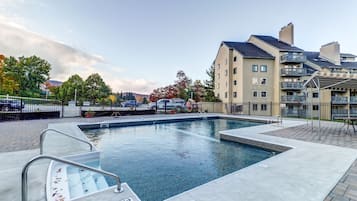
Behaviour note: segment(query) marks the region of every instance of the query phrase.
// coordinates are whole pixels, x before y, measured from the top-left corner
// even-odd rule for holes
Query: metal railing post
[[[59,131],[55,129],[53,129],[49,128],[51,129],[46,129],[41,132],[40,135],[40,154],[43,154],[43,143],[46,135],[48,131],[51,131],[65,136],[81,142],[84,143],[88,144],[90,147],[90,151],[93,151],[93,145],[91,143],[79,138],[75,137],[63,132]]]
[[[61,109],[62,115],[61,113],[61,118],[64,118],[64,102],[62,99],[61,104]]]
[[[164,111],[166,115],[167,107],[167,102],[165,100],[164,105]]]
[[[123,192],[123,190],[121,187],[121,182],[120,177],[112,173],[98,169],[88,166],[75,162],[48,155],[40,155],[33,158],[25,164],[25,165],[22,170],[21,179],[21,189],[22,201],[28,201],[28,178],[27,176],[28,170],[32,163],[38,160],[45,159],[53,160],[59,162],[75,166],[91,171],[108,176],[115,178],[117,185],[116,190],[115,188],[114,192]]]

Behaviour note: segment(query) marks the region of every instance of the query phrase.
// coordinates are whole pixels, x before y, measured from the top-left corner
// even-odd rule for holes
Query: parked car
[[[121,103],[122,107],[138,107],[139,105],[139,103],[135,100],[129,100]]]
[[[20,100],[12,99],[0,99],[0,109],[3,111],[20,110],[24,108],[25,106],[24,102],[20,103],[22,102]]]
[[[154,110],[165,109],[165,103],[166,105],[166,109],[169,110],[175,109],[177,110],[181,110],[185,109],[185,100],[178,98],[175,98],[171,99],[161,99],[156,102],[153,102],[149,104],[149,108]]]

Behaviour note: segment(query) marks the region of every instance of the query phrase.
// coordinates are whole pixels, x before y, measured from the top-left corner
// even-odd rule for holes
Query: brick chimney
[[[320,51],[320,58],[326,59],[327,60],[332,63],[336,65],[340,65],[341,64],[340,59],[340,46],[338,42],[332,42],[321,46]]]
[[[279,40],[289,44],[292,45],[294,44],[294,25],[291,23],[289,23],[289,24],[281,28],[281,30],[279,32]]]

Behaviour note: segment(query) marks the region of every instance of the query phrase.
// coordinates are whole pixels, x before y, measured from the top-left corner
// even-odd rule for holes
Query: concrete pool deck
[[[233,200],[256,201],[261,200],[288,201],[322,201],[329,193],[355,160],[357,156],[357,150],[294,140],[260,134],[264,132],[279,130],[278,125],[270,124],[252,127],[219,132],[222,138],[240,142],[245,139],[271,144],[277,144],[281,146],[291,147],[291,149],[280,154],[220,178],[168,199],[168,201],[185,200],[205,201],[216,200]],[[284,128],[304,125],[307,121],[296,121],[284,120]]]
[[[283,120],[283,125],[262,125],[255,128],[251,127],[247,130],[241,129],[237,129],[223,132],[223,134],[229,135],[238,139],[247,138],[271,143],[294,148],[276,156],[243,169],[173,197],[167,200],[260,200],[323,200],[335,186],[336,184],[357,157],[357,150],[353,149],[348,149],[332,146],[312,143],[259,134],[265,132],[278,132],[287,129],[294,128],[305,127],[306,121]],[[88,150],[87,146],[71,141],[65,141],[62,136],[52,135],[48,135],[46,140],[45,153],[61,154],[67,152],[84,152]],[[122,118],[115,119],[111,118],[105,118],[103,123],[137,121],[155,119],[184,118],[193,115],[169,115],[164,117],[160,116],[148,117],[147,116]],[[83,137],[82,133],[77,126],[79,124],[91,124],[93,121],[84,123],[62,123],[50,124],[49,127],[54,128],[70,133],[79,137]],[[19,200],[19,193],[17,190],[17,196],[11,197],[16,191],[16,189],[9,190],[9,184],[3,182],[0,188],[1,199],[10,198],[5,200]],[[267,118],[255,117],[265,121],[275,119],[270,117]],[[0,159],[5,159],[4,155],[11,155],[11,153],[0,154]],[[62,142],[66,142],[64,148]],[[2,176],[7,177],[6,172]],[[207,115],[197,115],[202,117]],[[251,119],[253,117],[243,117]]]

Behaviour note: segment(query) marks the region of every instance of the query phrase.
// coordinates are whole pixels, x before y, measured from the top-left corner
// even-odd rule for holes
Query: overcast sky
[[[317,51],[321,45],[333,41],[338,41],[341,45],[341,51],[357,54],[357,1],[330,0],[320,1],[298,0],[294,1],[262,0],[210,0],[90,0],[0,0],[0,54],[16,56],[29,56],[35,54],[48,60],[52,65],[51,78],[63,81],[73,74],[78,73],[84,78],[94,72],[99,72],[114,91],[130,91],[148,93],[154,88],[172,83],[178,70],[182,69],[193,79],[206,79],[205,70],[209,68],[214,59],[221,41],[246,41],[250,34],[262,34],[276,36],[281,27],[291,22],[295,24],[295,45],[303,49]]]

